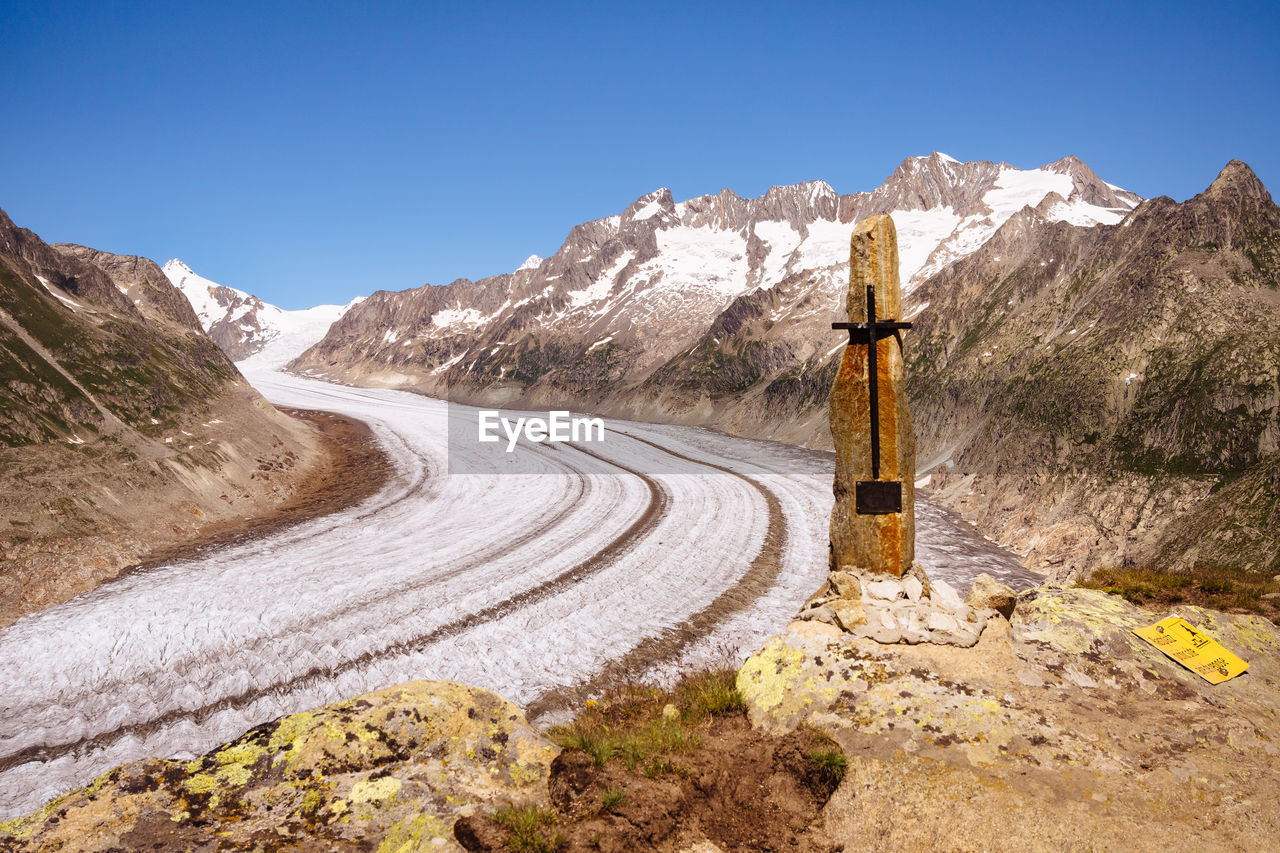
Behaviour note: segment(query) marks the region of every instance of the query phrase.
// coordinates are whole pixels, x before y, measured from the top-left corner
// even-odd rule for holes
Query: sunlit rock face
[[[321,454],[313,432],[273,409],[244,380],[231,360],[204,334],[190,305],[152,261],[65,243],[50,245],[0,212],[0,626],[89,590],[160,548],[185,540],[207,524],[263,514],[290,496]]]
[[[1027,556],[1025,565],[1058,580],[1078,577],[1095,567],[1128,563],[1176,571],[1193,567],[1228,566],[1273,574],[1279,572],[1280,399],[1275,382],[1280,361],[1280,209],[1248,166],[1233,160],[1204,192],[1179,204],[1166,196],[1145,201],[1117,224],[1084,229],[1048,220],[1039,209],[1025,209],[1008,220],[986,245],[914,289],[908,303],[926,304],[908,337],[908,383],[923,473],[935,498],[964,516],[997,542]]]
[[[775,187],[752,199],[727,190],[678,202],[666,188],[641,196],[616,215],[575,225],[557,251],[544,259],[532,258],[512,273],[394,292],[379,291],[341,317],[320,342],[293,362],[295,370],[347,383],[412,389],[461,402],[522,408],[567,408],[641,420],[712,425],[724,431],[830,449],[825,410],[830,383],[838,367],[840,337],[829,328],[846,295],[849,234],[857,220],[891,212],[898,230],[902,281],[906,291],[980,247],[1020,208],[1044,203],[1047,217],[1086,226],[1119,221],[1140,199],[1107,184],[1074,157],[1029,170],[991,162],[964,162],[937,153],[907,159],[875,190],[842,195],[822,180]]]
[[[374,849],[458,849],[451,829],[459,814],[508,806],[546,805],[550,763],[560,751],[535,732],[517,707],[489,691],[449,682],[415,681],[372,692],[310,712],[291,715],[253,729],[235,741],[190,762],[149,759],[116,767],[87,787],[64,795],[30,816],[0,824],[0,846],[7,850],[202,849],[206,845],[251,849]]]
[[[1135,607],[1117,596],[1086,589],[1044,587],[1020,593],[1011,621],[993,617],[975,647],[963,649],[931,644],[887,647],[817,622],[799,621],[769,641],[739,669],[738,683],[754,726],[775,734],[803,725],[818,727],[839,742],[849,760],[846,777],[824,812],[825,829],[851,849],[989,849],[996,826],[1001,848],[1022,850],[1187,848],[1262,850],[1280,833],[1280,813],[1257,805],[1271,800],[1280,780],[1280,757],[1271,734],[1280,723],[1280,629],[1260,616],[1228,614],[1186,605],[1180,615],[1250,663],[1247,674],[1214,686],[1131,633],[1165,616]]]

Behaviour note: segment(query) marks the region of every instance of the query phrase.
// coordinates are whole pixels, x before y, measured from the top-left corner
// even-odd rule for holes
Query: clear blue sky
[[[1274,192],[1280,190],[1280,18],[1272,3],[808,4],[600,3],[40,3],[0,0],[0,208],[43,237],[156,258],[182,257],[199,273],[293,309],[367,293],[511,271],[530,253],[551,255],[574,224],[618,212],[639,195],[665,185],[680,199],[728,188],[749,197],[776,185],[821,177],[843,193],[873,189],[906,157],[941,150],[961,159],[1003,160],[1027,168],[1075,153],[1107,180],[1147,196],[1166,194],[1181,200],[1203,189],[1232,156],[1247,161]]]

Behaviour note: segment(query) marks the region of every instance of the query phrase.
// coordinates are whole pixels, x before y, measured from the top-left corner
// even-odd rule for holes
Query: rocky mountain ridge
[[[217,283],[198,275],[180,259],[171,259],[162,268],[164,277],[189,301],[200,326],[229,357],[238,362],[252,357],[269,366],[283,365],[324,336],[331,324],[363,298],[359,296],[345,306],[323,305],[301,310],[287,311],[245,292]]]
[[[1064,579],[1096,566],[1144,560],[1171,567],[1216,564],[1275,571],[1267,550],[1280,527],[1275,436],[1276,225],[1270,196],[1246,165],[1233,161],[1205,193],[1180,205],[1165,197],[1141,202],[1097,178],[1073,157],[1030,174],[989,163],[961,164],[938,154],[908,160],[874,193],[840,197],[820,182],[775,189],[751,201],[726,192],[677,204],[663,191],[641,197],[618,216],[575,227],[558,253],[507,276],[374,295],[293,364],[301,372],[345,382],[409,388],[463,402],[533,408],[561,407],[644,420],[707,424],[737,434],[829,447],[825,403],[842,342],[828,327],[842,300],[850,223],[872,212],[892,210],[899,227],[907,315],[918,324],[907,340],[922,466],[945,504],[964,513],[989,535],[1025,555],[1027,566]],[[1231,364],[1220,392],[1206,386],[1223,375],[1210,350]]]
[[[1028,208],[1009,220],[983,248],[934,277],[912,294],[917,306],[926,304],[908,341],[909,377],[922,469],[931,468],[936,497],[1055,578],[1075,577],[1092,566],[1134,563],[1172,568],[1220,564],[1274,574],[1280,567],[1275,548],[1280,522],[1280,210],[1247,165],[1233,160],[1203,193],[1181,204],[1165,197],[1145,201],[1117,225],[1081,230]]]
[[[756,199],[743,199],[730,190],[677,203],[665,188],[639,198],[618,215],[575,226],[554,256],[509,274],[393,293],[380,291],[335,323],[323,340],[292,363],[295,370],[338,381],[409,388],[462,401],[501,405],[558,406],[646,418],[734,427],[724,419],[748,386],[830,360],[829,308],[839,300],[850,224],[872,213],[893,212],[899,223],[904,275],[910,286],[980,246],[1011,215],[1026,204],[1046,204],[1049,217],[1086,223],[1119,221],[1139,199],[1102,181],[1074,157],[1031,171],[988,162],[961,163],[937,153],[907,160],[875,192],[840,195],[822,180],[772,189]],[[774,340],[757,353],[726,352],[715,332],[753,317],[770,327]],[[742,361],[744,376],[726,378],[719,368],[725,362]],[[671,393],[673,375],[685,380]]]
[[[314,431],[278,413],[244,381],[231,361],[201,330],[192,309],[152,261],[66,244],[50,246],[0,212],[0,624],[96,585],[157,547],[181,538],[210,521],[254,515],[282,500],[319,457]]]

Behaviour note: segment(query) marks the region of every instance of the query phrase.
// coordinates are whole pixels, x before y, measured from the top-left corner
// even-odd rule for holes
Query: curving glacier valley
[[[461,474],[447,440],[451,419],[466,418],[466,408],[404,392],[345,387],[258,368],[244,372],[277,405],[334,411],[367,421],[394,463],[396,474],[381,492],[358,506],[269,536],[209,550],[195,558],[128,574],[56,607],[26,617],[0,632],[0,818],[18,815],[122,762],[148,756],[194,756],[273,718],[409,679],[451,679],[490,688],[539,713],[553,714],[577,691],[611,677],[658,676],[682,665],[750,651],[782,627],[825,578],[827,526],[831,503],[831,455],[693,428],[610,421],[606,441],[587,445],[519,444],[521,474]],[[930,573],[963,588],[982,570],[1020,588],[1039,580],[963,522],[922,500],[917,507],[918,559]]]

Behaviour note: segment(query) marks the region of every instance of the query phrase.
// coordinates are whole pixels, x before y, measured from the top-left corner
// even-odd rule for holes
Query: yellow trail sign
[[[1171,616],[1151,626],[1136,629],[1132,632],[1153,645],[1172,659],[1192,670],[1213,684],[1224,682],[1244,672],[1250,665],[1227,650],[1216,641],[1178,616]]]

